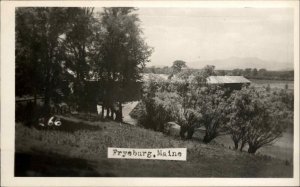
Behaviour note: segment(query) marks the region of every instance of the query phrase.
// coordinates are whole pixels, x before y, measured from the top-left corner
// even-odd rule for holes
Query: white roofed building
[[[207,80],[207,84],[215,85],[219,85],[232,88],[233,89],[240,89],[244,86],[249,86],[251,83],[251,81],[242,76],[210,76],[205,80]]]

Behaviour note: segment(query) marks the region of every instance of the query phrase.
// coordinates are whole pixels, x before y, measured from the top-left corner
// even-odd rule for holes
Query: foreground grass
[[[250,155],[246,153],[242,153],[225,148],[217,144],[204,144],[196,140],[189,141],[185,141],[172,137],[167,137],[161,133],[152,131],[138,127],[112,122],[80,122],[74,119],[72,123],[64,123],[65,128],[58,130],[53,129],[45,130],[41,130],[26,127],[18,123],[16,125],[16,135],[15,176],[83,176],[128,177],[292,177],[292,166],[283,161],[263,156]],[[116,159],[107,159],[107,147],[138,148],[188,148],[187,161],[134,160]]]

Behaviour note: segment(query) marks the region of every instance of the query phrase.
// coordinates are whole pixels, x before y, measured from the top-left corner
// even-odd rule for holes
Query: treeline
[[[133,83],[140,79],[140,74],[153,50],[144,42],[138,16],[135,12],[136,9],[128,7],[124,8],[104,8],[99,12],[95,12],[94,8],[55,8],[36,7],[34,8],[16,8],[16,57],[15,61],[16,67],[16,96],[30,95],[34,97],[34,105],[38,96],[45,98],[42,111],[42,115],[47,115],[50,111],[50,104],[64,102],[75,106],[80,111],[86,111],[92,108],[96,111],[96,104],[99,103],[103,106],[102,110],[106,109],[108,117],[117,112],[116,116],[117,120],[122,121],[122,104],[127,99],[123,96],[126,95]],[[98,94],[88,89],[94,89],[88,85],[91,81],[98,82],[102,85],[101,90]]]
[[[145,67],[143,71],[143,73],[148,73],[159,74],[163,74],[170,75],[173,71],[172,67],[167,66],[161,67],[149,66],[151,67]]]
[[[246,144],[248,144],[248,153],[254,153],[260,148],[270,144],[280,137],[287,127],[293,127],[293,93],[289,93],[284,90],[271,91],[263,88],[259,89],[250,87],[245,87],[240,90],[235,90],[218,86],[209,85],[205,83],[206,77],[216,74],[212,66],[208,66],[197,73],[193,73],[194,77],[191,81],[189,78],[190,72],[188,74],[183,71],[177,74],[183,81],[173,82],[166,80],[161,80],[153,76],[144,86],[144,92],[141,104],[138,118],[141,125],[154,130],[164,132],[169,121],[176,122],[180,127],[180,135],[182,139],[192,139],[195,128],[204,127],[205,131],[203,142],[208,143],[217,137],[226,134],[230,135],[234,144],[235,149],[239,149],[242,151]]]
[[[294,71],[270,71],[265,69],[247,68],[246,69],[242,69],[224,70],[216,70],[216,74],[222,76],[226,75],[231,76],[243,76],[250,79],[254,79],[275,80],[284,80],[293,81],[294,79]],[[149,66],[151,67],[146,67],[143,71],[144,73],[165,74],[169,75],[173,73],[173,68],[167,66],[161,67]],[[192,71],[201,71],[201,69],[192,69]]]
[[[232,75],[237,76],[243,76],[250,79],[256,79],[275,80],[284,80],[293,81],[294,79],[294,71],[269,71],[265,69],[260,69],[252,68],[254,69],[248,68],[244,69],[236,69],[229,71],[224,71],[220,70],[219,73],[224,74]]]

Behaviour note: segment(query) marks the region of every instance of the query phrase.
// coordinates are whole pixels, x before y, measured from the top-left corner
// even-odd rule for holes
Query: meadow
[[[209,144],[205,144],[196,139],[184,141],[177,137],[173,137],[167,136],[162,133],[149,130],[140,127],[109,121],[100,121],[88,122],[72,117],[67,117],[61,116],[64,125],[58,129],[38,129],[34,127],[27,127],[20,123],[16,123],[15,162],[15,176],[69,176],[73,177],[77,176],[104,177],[293,177],[293,171],[292,163],[267,156],[259,155],[252,155],[230,149],[214,141]],[[107,158],[107,147],[138,148],[187,148],[187,161],[140,160],[112,159]]]
[[[251,83],[254,87],[268,87],[266,86],[270,85],[270,88],[275,89],[285,89],[285,86],[288,85],[288,90],[294,90],[294,81],[280,80],[272,80],[256,79],[250,79]]]
[[[290,132],[284,132],[282,136],[282,137],[279,138],[273,143],[258,150],[256,154],[268,156],[279,159],[284,160],[287,162],[292,162],[293,160],[293,134]],[[233,142],[230,136],[231,135],[223,135],[216,138],[215,141],[218,144],[228,148],[232,148],[234,147]],[[204,134],[203,129],[197,129],[196,133],[195,133],[194,137],[200,141],[203,139]],[[248,146],[246,145],[243,151],[247,153]]]

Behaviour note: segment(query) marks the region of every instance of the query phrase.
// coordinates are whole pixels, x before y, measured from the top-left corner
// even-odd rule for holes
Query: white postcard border
[[[278,186],[282,185],[289,186],[299,185],[299,1],[88,1],[2,1],[1,4],[1,185],[6,186],[213,186],[217,185],[232,186],[239,186],[243,185],[252,186],[261,186],[265,185]],[[14,177],[14,136],[15,132],[14,111],[15,92],[14,84],[15,80],[14,73],[14,57],[15,17],[14,12],[15,8],[20,6],[66,6],[70,7],[81,6],[97,7],[106,6],[124,6],[147,7],[189,7],[234,8],[256,7],[259,8],[294,8],[294,68],[295,72],[294,91],[295,96],[294,141],[294,178],[122,178],[70,177]]]

